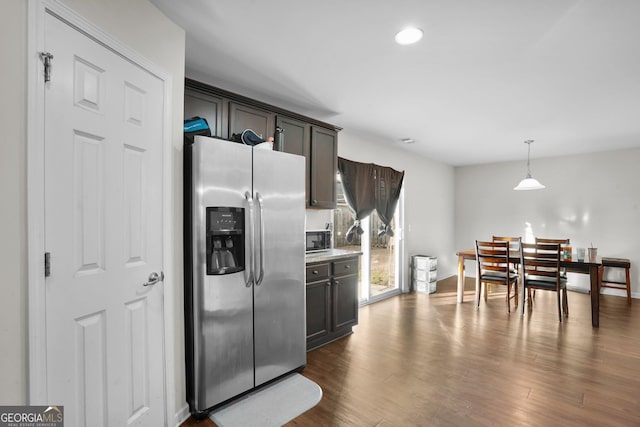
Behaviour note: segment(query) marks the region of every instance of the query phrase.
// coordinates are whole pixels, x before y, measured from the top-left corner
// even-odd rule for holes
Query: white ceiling
[[[533,139],[531,158],[640,147],[640,0],[324,0],[320,1],[300,0],[150,0],[186,32],[186,76],[340,126],[348,130],[456,166],[512,160],[526,160],[526,139]],[[394,34],[408,24],[424,29],[425,36],[417,45],[401,46],[394,43]],[[415,139],[414,145],[399,142],[406,136]]]

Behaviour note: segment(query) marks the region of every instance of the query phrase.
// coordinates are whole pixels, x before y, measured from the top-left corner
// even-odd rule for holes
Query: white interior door
[[[45,22],[45,48],[53,57],[50,80],[45,90],[45,246],[51,260],[51,271],[46,280],[47,399],[54,404],[63,405],[68,426],[164,425],[163,282],[145,286],[152,272],[162,276],[162,160],[163,82],[121,56],[48,13]]]

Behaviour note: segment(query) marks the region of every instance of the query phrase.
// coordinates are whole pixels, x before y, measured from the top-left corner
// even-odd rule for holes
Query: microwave
[[[323,251],[328,250],[332,248],[331,237],[331,230],[306,230],[306,253],[310,252]]]

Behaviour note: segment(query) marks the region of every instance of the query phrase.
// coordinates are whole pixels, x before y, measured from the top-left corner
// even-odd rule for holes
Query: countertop
[[[360,251],[349,250],[339,249],[331,249],[324,251],[314,252],[306,254],[306,263],[312,263],[317,262],[330,261],[343,258],[362,255],[363,253]]]

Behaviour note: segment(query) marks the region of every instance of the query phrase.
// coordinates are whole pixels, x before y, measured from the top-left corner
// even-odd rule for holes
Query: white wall
[[[534,236],[553,238],[570,238],[573,247],[587,247],[592,244],[598,248],[599,255],[629,258],[632,264],[631,272],[632,290],[635,297],[640,297],[640,275],[637,267],[640,262],[640,193],[637,188],[640,181],[640,149],[634,149],[555,158],[535,159],[531,161],[532,175],[548,187],[544,190],[530,191],[513,191],[512,189],[526,174],[526,161],[490,164],[456,168],[455,223],[455,249],[473,248],[475,239],[490,239],[492,235],[525,236],[526,223],[531,225]],[[585,275],[573,274],[570,278],[570,286],[588,290],[588,279]],[[615,272],[616,277],[623,272]]]
[[[438,277],[442,278],[456,273],[457,259],[453,242],[454,230],[454,211],[455,175],[453,167],[407,152],[382,141],[376,140],[344,130],[339,133],[338,152],[339,156],[355,161],[388,166],[400,171],[405,170],[404,184],[405,196],[405,250],[406,258],[404,268],[406,280],[409,280],[409,260],[411,255],[420,254],[438,256]]]
[[[3,296],[0,300],[0,340],[2,347],[0,354],[0,404],[25,404],[27,400],[27,335],[26,210],[26,143],[27,119],[26,115],[27,69],[27,48],[27,2],[23,0],[3,0],[0,4],[0,65],[3,77],[0,81],[0,193],[2,200],[0,214],[0,271],[4,274],[0,284]],[[93,23],[130,46],[140,54],[166,71],[173,78],[172,109],[172,140],[175,154],[172,169],[175,225],[174,276],[165,282],[174,287],[178,297],[175,303],[177,343],[176,348],[176,407],[184,406],[184,376],[183,359],[182,322],[182,263],[181,166],[185,33],[147,1],[109,0],[63,0],[65,4]]]
[[[0,154],[0,269],[2,273],[0,307],[0,341],[2,348],[0,352],[0,405],[25,403],[27,394],[26,367],[27,356],[26,313],[26,101],[26,68],[27,6],[25,0],[3,0],[0,4],[0,67],[2,74],[0,81]]]

